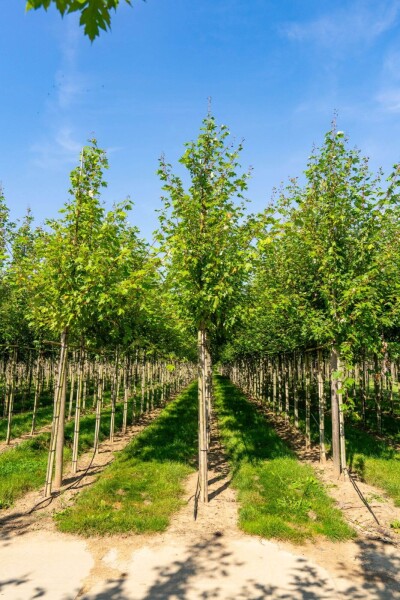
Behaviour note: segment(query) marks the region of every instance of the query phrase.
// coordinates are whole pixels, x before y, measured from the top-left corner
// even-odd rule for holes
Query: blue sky
[[[77,164],[80,147],[94,135],[109,154],[108,187],[103,196],[108,205],[129,195],[136,203],[131,219],[148,239],[157,225],[155,209],[160,207],[161,186],[156,174],[159,156],[163,153],[173,165],[182,153],[184,142],[195,138],[207,109],[207,98],[211,96],[213,112],[218,122],[228,124],[233,136],[246,141],[241,164],[254,167],[248,193],[254,211],[262,210],[271,197],[272,188],[290,176],[301,175],[313,144],[320,144],[336,109],[339,114],[338,126],[350,136],[350,142],[371,158],[372,168],[382,166],[387,172],[400,158],[400,0],[301,0],[161,0],[133,1],[133,8],[122,5],[113,18],[111,29],[92,44],[84,37],[74,15],[61,19],[55,10],[24,13],[24,0],[0,0],[0,178],[13,219],[22,216],[29,205],[38,221],[55,216],[67,197],[70,170]]]

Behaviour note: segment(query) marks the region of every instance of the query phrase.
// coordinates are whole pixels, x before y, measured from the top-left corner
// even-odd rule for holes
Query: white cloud
[[[284,24],[281,28],[282,33],[291,40],[301,42],[312,42],[327,46],[338,45],[345,46],[352,44],[368,43],[372,42],[395,25],[400,14],[400,0],[374,2],[358,1],[346,9],[337,10],[313,20],[306,22],[294,22]]]
[[[387,89],[379,93],[376,98],[382,109],[387,112],[395,113],[400,112],[400,88],[393,88],[391,89]]]
[[[37,142],[30,148],[33,156],[33,164],[42,169],[55,169],[62,168],[68,165],[73,165],[78,159],[82,144],[75,139],[71,128],[65,126],[56,131],[54,135],[51,139],[47,138]]]

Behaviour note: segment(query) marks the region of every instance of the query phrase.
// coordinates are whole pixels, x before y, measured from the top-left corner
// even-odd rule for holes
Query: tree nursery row
[[[321,147],[313,150],[303,175],[277,188],[262,214],[249,214],[245,197],[250,173],[242,170],[239,162],[242,145],[231,144],[229,129],[208,115],[204,120],[197,140],[187,143],[178,168],[187,170],[183,178],[162,156],[158,172],[163,188],[160,224],[150,245],[128,221],[132,205],[128,199],[107,211],[100,198],[108,165],[106,155],[93,139],[83,148],[76,168],[71,172],[69,198],[57,218],[36,226],[29,210],[22,222],[11,223],[5,197],[1,193],[0,397],[5,440],[10,443],[18,416],[30,414],[28,432],[34,433],[40,411],[50,407],[46,417],[52,425],[45,495],[51,494],[52,480],[60,487],[64,421],[76,420],[72,462],[76,469],[80,413],[92,410],[99,416],[104,401],[110,406],[110,435],[112,439],[116,406],[123,406],[123,431],[132,417],[166,398],[198,375],[199,409],[199,482],[202,501],[207,502],[207,459],[212,398],[211,373],[216,363],[246,392],[265,401],[304,430],[308,445],[316,429],[322,461],[331,450],[338,472],[346,468],[345,437],[347,423],[371,429],[396,441],[399,430],[400,268],[400,167],[396,164],[389,176],[373,172],[359,150],[354,150],[334,122]]]

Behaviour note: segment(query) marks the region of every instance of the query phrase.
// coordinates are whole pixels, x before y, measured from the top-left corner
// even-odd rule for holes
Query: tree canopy
[[[27,10],[43,8],[47,11],[50,6],[54,6],[63,17],[66,14],[76,12],[80,13],[80,25],[83,26],[85,35],[92,41],[99,36],[101,30],[107,31],[111,26],[111,14],[112,10],[116,10],[121,2],[120,0],[27,0],[26,5]],[[129,5],[132,4],[131,0],[121,0]]]

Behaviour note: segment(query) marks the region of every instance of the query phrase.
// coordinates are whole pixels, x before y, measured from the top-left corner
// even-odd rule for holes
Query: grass
[[[8,508],[20,497],[25,493],[44,485],[46,471],[49,439],[49,434],[42,434],[23,443],[16,447],[0,454],[0,508]],[[66,455],[66,460],[70,456],[67,450]]]
[[[102,474],[94,485],[80,495],[75,505],[56,515],[57,526],[61,531],[78,533],[85,536],[94,535],[106,535],[131,532],[139,533],[164,531],[167,527],[171,516],[182,504],[183,481],[194,468],[197,443],[197,383],[192,385],[165,409],[158,418],[125,448]]]
[[[333,540],[343,540],[354,537],[355,533],[350,529],[316,477],[311,467],[299,463],[290,449],[278,436],[262,415],[247,401],[243,394],[226,379],[218,376],[215,387],[215,406],[222,438],[233,470],[233,485],[238,491],[238,498],[240,503],[239,520],[240,527],[247,533],[299,543],[321,535]]]
[[[377,486],[386,491],[393,499],[396,505],[400,507],[400,453],[394,448],[366,432],[360,429],[349,426],[345,429],[346,437],[346,443],[347,461],[350,468],[358,473],[366,483]]]
[[[10,507],[20,497],[25,493],[44,485],[46,473],[48,450],[50,433],[43,433],[23,442],[14,448],[8,449],[0,454],[0,509]],[[91,413],[81,416],[80,423],[79,453],[90,450],[94,445],[95,414]],[[99,439],[101,441],[107,438],[110,432],[110,420],[111,408],[102,411]],[[66,462],[71,458],[70,450],[73,440],[74,421],[70,421],[65,428],[65,441],[66,445],[64,456]],[[120,402],[116,407],[115,426],[117,431],[122,427],[123,417],[123,406]],[[128,408],[131,414],[132,405],[130,402]]]
[[[14,413],[12,417],[11,430],[11,437],[13,438],[21,436],[30,432],[32,423],[33,408],[19,412],[18,411],[19,407],[16,401],[14,408]],[[36,429],[39,429],[51,423],[53,411],[53,399],[47,394],[41,396],[40,406],[37,411],[36,424]],[[7,416],[0,418],[0,440],[5,440],[7,431]]]
[[[349,415],[345,421],[346,455],[348,467],[355,472],[367,483],[378,487],[386,491],[389,496],[393,499],[396,505],[400,507],[400,454],[390,442],[398,443],[399,439],[398,428],[398,418],[394,416],[392,426],[386,429],[392,431],[390,435],[385,432],[385,438],[381,439],[371,432],[366,431],[361,427],[359,422],[355,423]],[[311,419],[311,439],[314,444],[319,444],[319,434],[317,424],[318,416],[314,411],[314,419]],[[326,450],[331,452],[331,423],[330,418],[325,418]],[[300,429],[305,433],[305,421],[300,418]]]

